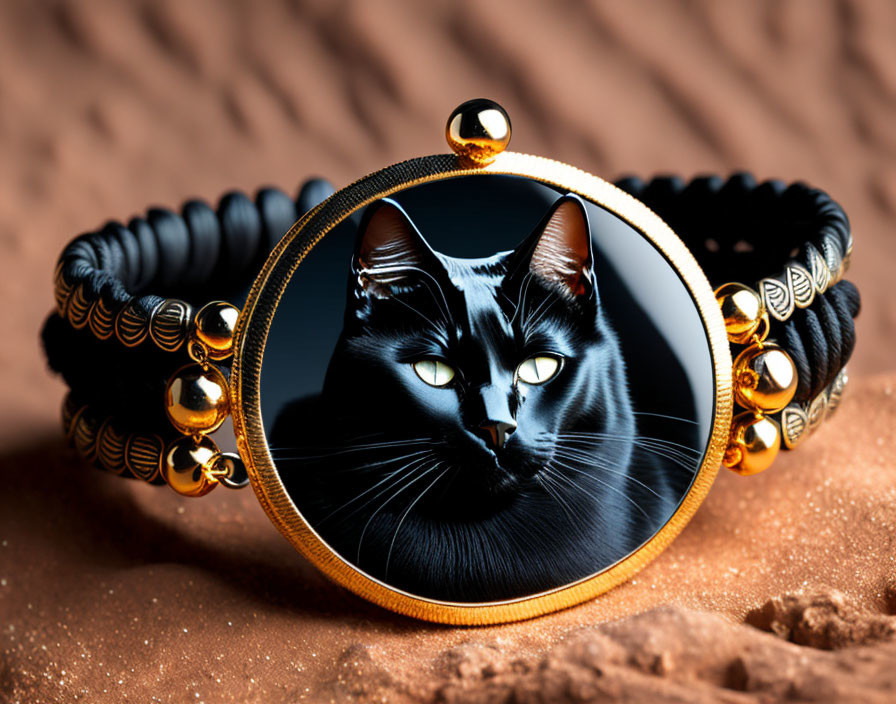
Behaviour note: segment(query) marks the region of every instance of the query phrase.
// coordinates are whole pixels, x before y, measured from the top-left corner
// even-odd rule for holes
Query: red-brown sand
[[[0,300],[4,301],[0,348],[0,701],[268,702],[433,699],[444,701],[890,701],[896,698],[896,472],[891,455],[896,439],[896,238],[896,6],[889,2],[426,2],[66,2],[0,3]],[[697,516],[668,551],[631,582],[584,606],[530,622],[486,629],[452,629],[409,621],[368,605],[325,581],[284,543],[247,490],[193,500],[86,469],[63,447],[57,425],[63,385],[47,373],[37,345],[37,331],[52,304],[50,279],[57,254],[67,240],[111,217],[126,218],[151,204],[176,205],[190,195],[213,199],[226,189],[271,183],[292,190],[308,175],[324,175],[340,185],[389,162],[444,150],[442,123],[455,104],[478,95],[498,99],[513,116],[513,149],[553,156],[601,175],[716,172],[745,168],[763,177],[807,180],[832,192],[850,213],[857,243],[850,276],[862,289],[864,306],[846,399],[835,417],[798,452],[783,456],[769,472],[746,480],[724,472]]]

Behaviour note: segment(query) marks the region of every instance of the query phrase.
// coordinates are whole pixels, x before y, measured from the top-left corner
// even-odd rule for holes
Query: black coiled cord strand
[[[245,292],[270,250],[300,217],[334,192],[332,185],[320,178],[306,181],[295,200],[276,188],[262,188],[253,199],[235,190],[224,195],[215,209],[200,199],[185,202],[179,214],[164,208],[151,208],[144,217],[135,217],[125,225],[112,220],[97,231],[79,236],[64,249],[57,266],[57,290],[78,291],[87,306],[99,301],[115,314],[129,304],[148,317],[167,297],[176,296],[201,304],[213,299],[232,299]],[[65,313],[69,301],[59,301],[61,308],[47,319],[41,335],[50,368],[62,376],[74,395],[98,411],[121,419],[132,429],[149,428],[167,434],[169,428],[161,400],[167,378],[189,359],[183,347],[173,354],[146,343],[127,350],[113,340],[100,340],[84,325],[77,329]],[[218,364],[227,375],[229,362]]]
[[[615,184],[647,205],[672,227],[695,256],[714,288],[733,280],[756,286],[756,282],[792,260],[808,269],[811,265],[809,247],[815,247],[822,237],[831,236],[846,253],[849,240],[849,221],[842,208],[824,192],[799,182],[790,185],[772,180],[757,184],[751,174],[737,173],[724,180],[716,176],[701,176],[687,182],[676,176],[660,176],[646,182],[636,178],[621,179]],[[793,401],[808,402],[828,387],[848,361],[855,345],[854,319],[860,311],[860,295],[850,281],[840,281],[816,296],[808,307],[795,309],[786,321],[772,321],[770,335],[792,357],[798,372],[798,385]]]

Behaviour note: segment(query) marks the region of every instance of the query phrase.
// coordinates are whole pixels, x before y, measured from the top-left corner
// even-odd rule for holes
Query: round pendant
[[[273,252],[250,294],[237,325],[231,395],[237,440],[254,488],[270,518],[295,547],[337,583],[384,607],[419,618],[455,624],[486,624],[531,617],[584,601],[620,583],[647,564],[682,530],[709,490],[726,446],[732,413],[731,360],[722,313],[698,264],[678,237],[646,207],[599,178],[545,159],[504,151],[483,167],[455,154],[421,158],[386,168],[338,192],[294,226]]]

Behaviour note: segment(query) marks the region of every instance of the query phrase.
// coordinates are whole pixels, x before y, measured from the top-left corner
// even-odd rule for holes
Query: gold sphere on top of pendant
[[[165,405],[168,418],[178,431],[187,435],[210,433],[219,428],[226,418],[230,410],[228,386],[223,374],[215,367],[209,366],[205,369],[197,364],[190,364],[178,370],[169,380],[165,392]]]
[[[768,342],[761,345],[753,345],[742,351],[734,361],[733,374],[735,397],[736,402],[746,408],[768,413],[780,411],[790,403],[796,392],[798,381],[797,369],[789,354],[779,347]]]
[[[240,313],[239,309],[224,301],[214,301],[205,305],[197,314],[194,320],[192,334],[194,339],[203,345],[210,360],[219,361],[226,359],[232,354],[235,327]]]
[[[773,463],[780,449],[781,432],[777,423],[769,418],[749,411],[737,415],[733,420],[729,444],[723,461],[726,467],[740,475],[747,476],[759,473],[765,470]]]
[[[507,112],[496,102],[485,99],[474,99],[459,105],[450,115],[446,125],[446,140],[453,151],[470,167],[479,167],[488,165],[502,152],[508,147],[511,135],[511,124]]]
[[[760,296],[756,291],[740,283],[727,283],[715,290],[715,297],[721,309],[728,337],[731,342],[738,344],[747,344],[755,334],[762,338],[768,329],[769,323],[768,314]]]

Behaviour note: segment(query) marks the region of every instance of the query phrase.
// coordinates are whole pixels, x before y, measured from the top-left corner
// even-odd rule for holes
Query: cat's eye
[[[560,365],[559,360],[555,357],[543,355],[529,358],[520,364],[517,369],[517,376],[519,380],[527,384],[536,385],[544,383],[554,377],[559,369]]]
[[[429,385],[436,387],[441,387],[445,386],[451,382],[455,375],[455,370],[449,365],[437,359],[425,359],[415,362],[413,365],[415,371],[419,378]]]

